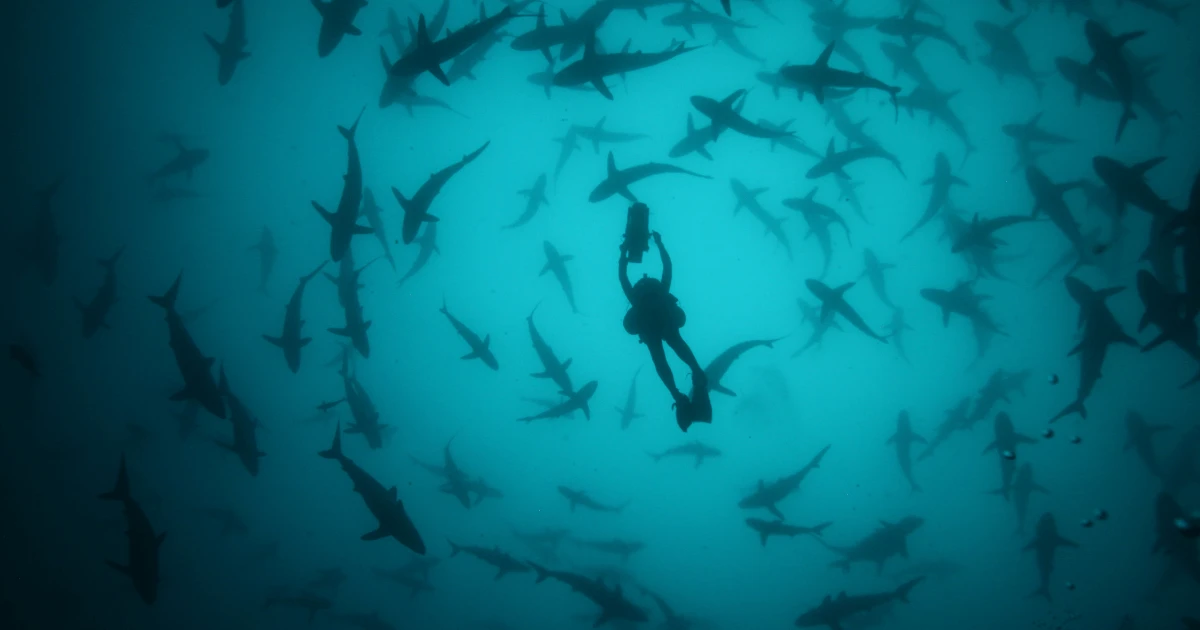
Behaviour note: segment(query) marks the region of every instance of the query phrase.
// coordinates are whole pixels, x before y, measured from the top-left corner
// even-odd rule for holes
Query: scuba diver
[[[680,328],[685,324],[686,316],[676,297],[670,294],[672,275],[672,264],[658,233],[648,231],[648,207],[639,203],[630,208],[626,237],[620,248],[619,277],[623,291],[632,306],[624,317],[624,328],[629,334],[637,336],[648,348],[657,373],[675,400],[674,406],[678,425],[685,433],[694,422],[712,422],[712,412],[706,375],[689,347],[681,337]],[[632,286],[627,276],[627,268],[631,259],[640,262],[642,253],[648,249],[647,237],[652,237],[659,250],[663,268],[662,281],[645,276]],[[677,387],[663,347],[664,341],[692,371],[693,396],[690,400]]]

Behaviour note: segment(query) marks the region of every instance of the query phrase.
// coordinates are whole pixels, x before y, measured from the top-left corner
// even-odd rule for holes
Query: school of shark
[[[312,628],[537,630],[542,628],[1141,629],[1200,628],[1200,234],[1200,10],[1187,0],[198,0],[52,2],[13,8],[11,38],[61,50],[20,57],[24,129],[58,139],[20,155],[7,182],[3,419],[4,629]]]

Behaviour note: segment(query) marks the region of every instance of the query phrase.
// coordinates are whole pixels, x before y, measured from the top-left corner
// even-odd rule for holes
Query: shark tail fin
[[[549,570],[538,564],[531,562],[526,563],[535,570],[536,576],[535,583],[541,583],[551,576]]]
[[[318,453],[321,457],[329,459],[339,459],[343,456],[342,452],[340,434],[341,436],[340,420],[336,426],[332,444],[329,449],[321,451]]]
[[[348,141],[353,141],[360,121],[362,116],[366,108],[364,105],[351,127],[348,129],[339,125],[338,128],[339,133]]]
[[[100,259],[97,261],[99,265],[108,271],[113,271],[117,262],[121,257],[125,249],[125,246],[121,246],[110,258],[104,259]]]
[[[173,310],[177,299],[182,278],[182,270],[174,282],[165,294],[161,296],[149,296],[149,300],[153,303],[169,311]]]
[[[98,497],[103,500],[120,501],[127,501],[130,497],[130,487],[125,458],[122,454],[120,461],[118,476],[117,480],[112,491],[101,494]]]
[[[1082,400],[1076,400],[1066,407],[1050,420],[1051,423],[1055,422],[1060,419],[1068,416],[1074,413],[1077,413],[1086,420],[1087,416],[1087,411]]]

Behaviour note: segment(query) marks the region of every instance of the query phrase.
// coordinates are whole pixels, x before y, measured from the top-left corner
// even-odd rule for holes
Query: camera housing
[[[634,203],[627,212],[627,221],[624,236],[624,244],[630,262],[641,263],[645,252],[649,250],[650,231],[649,226],[649,208],[644,203]]]

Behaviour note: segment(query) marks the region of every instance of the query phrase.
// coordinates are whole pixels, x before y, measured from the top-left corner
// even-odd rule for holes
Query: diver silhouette
[[[631,305],[624,318],[624,328],[629,334],[637,336],[648,348],[657,373],[674,399],[677,423],[685,433],[694,422],[712,422],[712,412],[706,375],[680,333],[680,328],[686,323],[686,315],[670,291],[672,276],[672,263],[658,233],[653,231],[651,235],[660,253],[663,269],[662,281],[645,275],[632,287],[627,275],[631,247],[623,242],[620,249],[619,276],[622,288]],[[693,398],[689,399],[677,387],[664,350],[664,341],[692,371]]]

